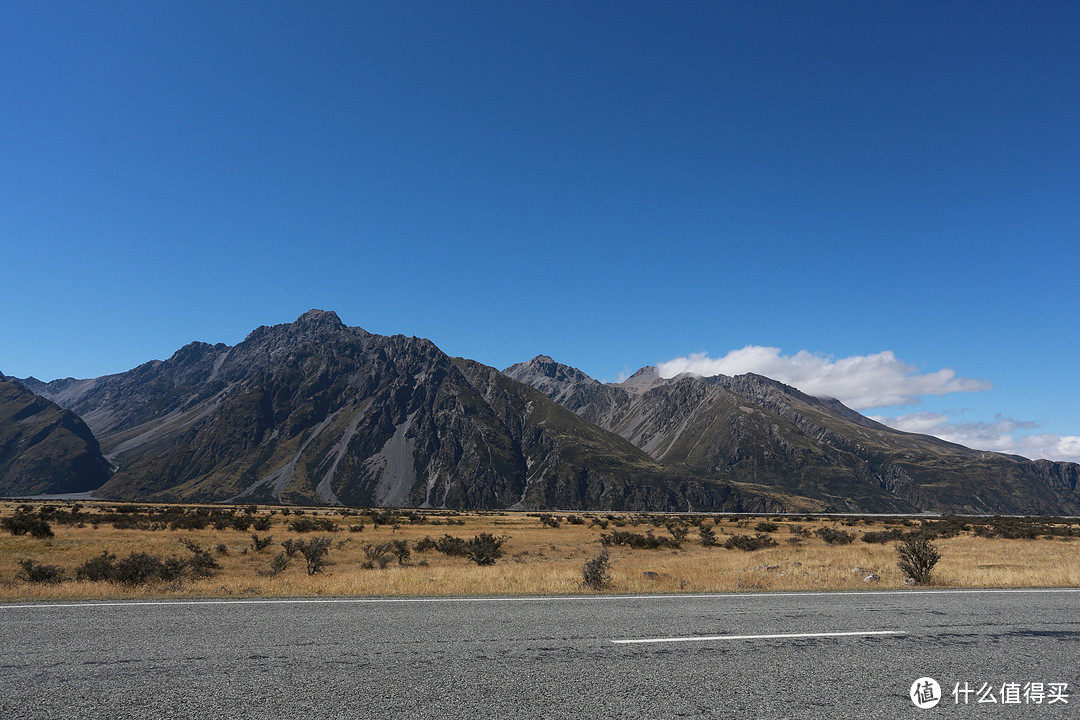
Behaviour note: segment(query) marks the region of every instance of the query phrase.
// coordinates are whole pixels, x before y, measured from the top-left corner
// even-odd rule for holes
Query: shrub
[[[469,542],[464,539],[451,536],[447,534],[435,542],[435,549],[444,554],[450,556],[468,556],[470,551]]]
[[[259,552],[268,547],[273,541],[273,537],[272,535],[261,538],[258,534],[254,533],[252,535],[252,544],[255,551]]]
[[[394,544],[389,542],[374,544],[368,544],[364,549],[367,560],[361,565],[365,569],[373,569],[377,563],[381,569],[385,569],[391,559],[390,552]]]
[[[854,539],[854,535],[846,531],[828,527],[823,527],[816,530],[814,533],[828,544],[833,545],[850,544]]]
[[[128,585],[139,585],[148,582],[152,579],[161,577],[161,573],[165,566],[160,557],[141,552],[132,552],[129,556],[116,562],[113,567],[111,580]]]
[[[508,538],[504,536],[497,537],[489,533],[482,533],[473,538],[469,543],[468,558],[478,565],[483,566],[495,564],[496,560],[502,556],[502,546]]]
[[[313,518],[301,517],[289,523],[289,527],[296,532],[303,533],[317,531],[334,532],[340,530],[339,525],[328,518]]]
[[[898,557],[898,567],[907,577],[917,584],[925,584],[930,582],[932,569],[941,557],[940,550],[926,537],[917,536],[912,537],[897,545],[896,550]]]
[[[19,562],[25,578],[28,582],[38,584],[57,584],[61,582],[63,578],[63,570],[56,566],[39,563],[32,559],[25,559]]]
[[[687,536],[689,532],[689,528],[683,524],[677,523],[667,523],[666,528],[676,542],[681,544],[681,543]]]
[[[703,522],[699,526],[699,532],[702,545],[706,547],[716,546],[717,542],[717,539],[715,531]]]
[[[114,567],[114,563],[117,557],[105,550],[102,554],[91,559],[79,566],[76,570],[76,579],[97,582],[109,580],[113,579]]]
[[[556,529],[560,528],[560,523],[558,517],[550,514],[542,514],[538,516],[542,525]]]
[[[600,540],[603,545],[625,545],[635,549],[652,549],[667,548],[678,549],[681,545],[677,538],[658,537],[654,536],[651,530],[644,534],[615,530],[609,534],[601,534]]]
[[[265,532],[271,528],[272,522],[271,518],[267,516],[254,518],[252,525],[253,530],[261,532]]]
[[[401,540],[394,540],[390,549],[390,552],[397,557],[400,565],[404,565],[406,560],[410,559],[411,553],[407,541]]]
[[[300,551],[302,545],[302,541],[291,539],[287,539],[281,543],[285,553],[290,558]]]
[[[776,541],[767,534],[758,534],[754,536],[744,535],[732,535],[724,544],[725,549],[736,549],[748,552],[776,546]]]
[[[23,535],[27,534],[37,538],[53,537],[54,534],[48,521],[44,519],[44,514],[34,514],[28,506],[20,506],[12,516],[3,519],[0,524],[13,535]]]
[[[269,562],[269,569],[264,574],[271,578],[275,577],[286,569],[289,564],[289,559],[284,552],[280,552]]]
[[[231,527],[239,531],[244,532],[248,530],[253,523],[252,519],[248,516],[236,516],[231,519]]]
[[[425,552],[436,549],[437,545],[435,541],[429,536],[426,536],[415,544],[415,550],[418,552]]]
[[[769,521],[760,521],[755,526],[755,530],[760,533],[770,533],[775,532],[779,529],[779,525],[777,523]]]
[[[904,533],[897,528],[893,528],[888,530],[865,532],[861,538],[863,542],[873,544],[883,544],[892,541],[901,539]]]
[[[609,572],[611,565],[610,556],[606,547],[602,547],[598,554],[586,562],[582,568],[583,586],[596,590],[600,590],[606,587],[610,584],[610,576]]]
[[[185,562],[186,566],[194,577],[209,577],[213,575],[215,570],[220,569],[220,565],[213,557],[210,552],[194,541],[183,539],[180,543],[194,555]],[[175,578],[168,578],[163,576],[162,579],[170,580]],[[181,567],[181,571],[185,568]]]
[[[327,556],[332,540],[328,537],[315,537],[306,542],[302,541],[298,543],[300,552],[304,557],[306,562],[308,576],[313,575],[322,571],[328,563]]]

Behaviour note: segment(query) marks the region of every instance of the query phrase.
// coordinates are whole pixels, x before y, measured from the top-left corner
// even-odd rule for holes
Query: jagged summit
[[[663,379],[655,366],[646,366],[641,368],[624,381],[617,385],[631,392],[640,393],[647,391],[664,380]]]
[[[328,311],[317,309],[311,309],[299,316],[293,325],[298,326],[322,326],[345,327],[345,325],[334,311]]]
[[[598,386],[600,383],[585,373],[573,367],[554,361],[550,356],[538,355],[528,362],[515,364],[505,369],[503,373],[509,377],[539,390],[557,402],[561,402],[566,399],[563,393],[575,391],[582,387]]]

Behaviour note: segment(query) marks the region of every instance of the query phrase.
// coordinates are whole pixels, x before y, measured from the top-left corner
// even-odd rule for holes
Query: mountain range
[[[623,383],[601,383],[544,355],[500,371],[470,360],[449,357],[428,340],[400,335],[382,336],[344,325],[334,312],[311,310],[292,323],[258,328],[235,346],[192,342],[167,359],[101,378],[45,381],[2,377],[0,401],[0,492],[13,495],[95,488],[95,497],[126,500],[269,502],[423,507],[691,511],[836,511],[1073,514],[1080,512],[1080,466],[972,450],[927,436],[900,432],[870,420],[834,400],[813,397],[758,375],[661,378],[654,368],[644,368]],[[84,450],[100,474],[76,477],[59,462],[34,465],[26,442],[6,439],[28,429],[21,402],[84,424]]]

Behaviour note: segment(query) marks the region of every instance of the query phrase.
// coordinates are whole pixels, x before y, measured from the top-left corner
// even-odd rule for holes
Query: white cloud
[[[756,373],[793,386],[808,394],[821,397],[835,397],[851,408],[862,409],[917,403],[922,395],[943,395],[955,392],[975,392],[991,389],[990,381],[958,377],[952,369],[945,368],[932,373],[919,373],[918,368],[898,360],[890,350],[871,355],[835,359],[801,350],[793,355],[782,355],[779,348],[748,346],[738,350],[734,350],[719,358],[712,358],[703,352],[658,363],[657,368],[661,376],[667,378],[686,372],[704,376]]]
[[[937,413],[914,413],[893,417],[872,416],[872,419],[899,430],[927,434],[972,448],[1018,455],[1025,457],[1080,462],[1080,436],[1064,436],[1052,433],[1024,434],[1020,431],[1036,429],[1039,423],[1028,421],[1020,421],[999,415],[991,422],[950,423],[948,415]]]

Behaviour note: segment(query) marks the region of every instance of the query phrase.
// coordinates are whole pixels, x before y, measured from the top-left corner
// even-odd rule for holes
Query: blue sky
[[[235,344],[256,326],[290,321],[312,306],[337,311],[344,321],[376,333],[428,336],[447,352],[501,367],[544,353],[607,381],[644,366],[762,370],[841,396],[875,417],[990,449],[1080,460],[1080,249],[1080,5],[1074,2],[795,3],[661,2],[63,3],[34,1],[0,5],[0,252],[5,268],[0,286],[0,372],[46,379],[120,372],[195,340]]]

